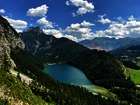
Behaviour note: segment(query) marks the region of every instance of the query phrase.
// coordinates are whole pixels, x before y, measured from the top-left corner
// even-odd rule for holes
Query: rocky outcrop
[[[12,60],[10,56],[11,50],[16,48],[17,47],[21,48],[22,49],[24,48],[24,44],[20,38],[20,35],[12,28],[7,20],[1,16],[0,17],[0,69],[3,68],[8,69],[13,66],[15,66],[13,61]]]

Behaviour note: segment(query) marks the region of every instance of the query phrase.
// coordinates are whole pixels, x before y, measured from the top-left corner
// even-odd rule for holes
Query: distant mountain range
[[[79,42],[80,44],[85,46],[86,47],[90,48],[91,49],[95,49],[109,51],[123,47],[127,47],[136,45],[140,45],[140,38],[132,38],[128,37],[119,39],[111,38],[103,37],[100,37],[96,38],[92,40],[86,40]]]
[[[121,61],[122,61],[125,66],[130,67],[135,69],[139,69],[140,67],[140,38],[134,38],[128,37],[119,39],[111,38],[103,37],[99,37],[101,38],[96,38],[92,40],[85,40],[80,42],[78,42],[82,45],[86,47],[91,49],[104,50],[108,52],[109,52],[115,56]]]

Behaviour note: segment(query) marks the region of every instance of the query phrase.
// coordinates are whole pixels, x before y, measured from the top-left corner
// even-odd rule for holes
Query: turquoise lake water
[[[51,65],[46,65],[44,70],[43,71],[43,72],[48,74],[53,78],[56,80],[60,81],[58,82],[63,82],[63,83],[75,85],[79,86],[86,85],[91,85],[92,83],[88,79],[84,73],[80,70],[79,69],[67,64],[55,64]]]

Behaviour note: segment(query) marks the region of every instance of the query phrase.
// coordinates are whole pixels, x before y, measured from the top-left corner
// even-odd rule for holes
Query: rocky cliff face
[[[22,36],[22,40],[24,41],[26,48],[25,46],[25,50],[38,57],[42,59],[40,60],[50,63],[60,63],[65,62],[69,60],[74,56],[75,56],[80,53],[86,50],[88,50],[88,48],[84,47],[81,45],[77,44],[77,43],[70,40],[66,38],[56,38],[52,35],[47,35],[40,30],[40,28],[36,27],[34,27],[21,34]]]
[[[8,68],[12,66],[14,66],[14,62],[12,60],[10,56],[11,50],[17,47],[18,47],[22,49],[24,48],[24,44],[20,38],[20,36],[10,25],[6,19],[1,16],[0,17],[0,69],[6,66]]]
[[[21,33],[21,37],[25,44],[26,45],[25,50],[33,54],[33,55],[37,55],[42,52],[47,53],[48,49],[49,51],[50,49],[52,46],[52,44],[55,43],[53,42],[57,40],[55,37],[51,35],[47,35],[42,32],[42,30],[38,27],[31,27],[33,28],[29,28],[26,32]]]

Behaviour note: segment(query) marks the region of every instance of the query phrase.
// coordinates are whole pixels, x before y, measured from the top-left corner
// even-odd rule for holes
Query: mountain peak
[[[11,37],[20,37],[19,36],[19,35],[13,27],[9,24],[8,19],[7,21],[4,17],[0,16],[0,33],[6,36],[7,38],[9,36],[10,39],[10,36],[9,35],[13,35],[13,34],[15,35]],[[1,36],[2,36],[2,35],[1,34]]]
[[[39,33],[43,33],[43,32],[39,26],[35,27],[30,27],[24,32],[32,32]]]
[[[0,15],[0,24],[4,23],[8,23],[8,21]]]
[[[1,16],[0,17],[0,68],[2,68],[5,64],[4,62],[5,60],[10,62],[12,60],[10,56],[12,50],[16,48],[17,47],[21,48],[22,50],[24,47],[24,45],[21,39],[20,40],[20,36],[15,30],[9,23],[6,19]],[[6,66],[8,66],[7,63]],[[11,67],[11,62],[10,65]]]

